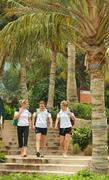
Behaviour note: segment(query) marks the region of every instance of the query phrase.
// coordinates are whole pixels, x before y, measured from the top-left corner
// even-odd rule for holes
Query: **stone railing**
[[[91,120],[87,120],[78,118],[76,118],[76,127],[81,128],[87,127],[91,127]]]

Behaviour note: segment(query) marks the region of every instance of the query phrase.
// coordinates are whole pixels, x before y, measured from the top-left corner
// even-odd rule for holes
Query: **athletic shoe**
[[[41,153],[40,157],[44,157],[43,153],[42,155]]]
[[[67,154],[63,153],[63,157],[68,157]]]
[[[38,151],[36,154],[37,157],[40,157],[41,155]]]

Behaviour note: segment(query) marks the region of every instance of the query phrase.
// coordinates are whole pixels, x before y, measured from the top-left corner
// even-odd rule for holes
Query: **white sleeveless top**
[[[30,112],[26,109],[24,109],[24,110],[20,115],[18,119],[18,123],[17,126],[29,126],[29,122]]]
[[[68,111],[64,111],[60,110],[61,111],[57,114],[57,118],[59,118],[60,124],[60,128],[67,128],[72,127],[71,121],[70,120],[70,116],[68,115]],[[73,112],[72,115],[74,116]]]
[[[47,110],[46,108],[44,112],[43,110],[43,112],[38,109],[37,112],[36,112],[32,115],[36,118],[36,120],[35,127],[46,128],[47,128],[47,122],[48,118],[51,118],[51,115]],[[35,117],[35,116],[36,116],[37,117]]]

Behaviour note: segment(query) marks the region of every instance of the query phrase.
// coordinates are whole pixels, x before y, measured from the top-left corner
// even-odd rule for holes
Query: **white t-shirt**
[[[35,127],[46,128],[47,128],[47,122],[48,118],[51,118],[51,115],[47,110],[46,108],[44,112],[43,110],[43,112],[38,109],[36,113],[33,114],[34,118],[36,115],[36,120]]]
[[[26,109],[24,109],[24,110],[20,115],[18,119],[18,124],[16,125],[21,126],[29,126],[29,117],[31,116],[30,112]],[[16,113],[18,113],[17,111]]]
[[[62,110],[57,114],[57,118],[59,118],[60,122],[60,128],[65,128],[72,127],[71,121],[70,120],[70,116],[68,115],[68,111],[62,111]],[[73,112],[72,115],[74,116]]]

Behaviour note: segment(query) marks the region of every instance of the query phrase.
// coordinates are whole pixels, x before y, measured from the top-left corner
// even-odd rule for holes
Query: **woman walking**
[[[71,118],[74,123],[74,127],[75,125],[75,117],[73,113],[69,111],[67,100],[66,102],[65,100],[61,102],[60,107],[61,105],[61,109],[60,111],[57,115],[56,123],[55,124],[55,128],[58,128],[59,125],[60,142],[60,147],[62,148],[63,152],[63,156],[66,157],[67,157],[68,150],[70,142],[70,139],[72,127]]]
[[[28,106],[28,101],[24,99],[25,100],[20,100],[20,106],[18,110],[19,111],[16,111],[14,115],[14,119],[18,119],[17,127],[18,141],[19,147],[21,152],[21,156],[26,157],[27,155],[27,151],[28,139],[29,131],[29,127],[31,120],[31,115],[27,108]]]
[[[49,128],[52,128],[52,121],[51,114],[47,111],[46,106],[44,101],[40,101],[39,106],[39,108],[36,113],[33,114],[33,128],[35,128],[36,138],[36,153],[37,157],[43,157],[43,155],[45,148],[46,139],[47,131],[47,123],[48,119],[50,123],[49,125]],[[42,155],[40,152],[40,148],[42,145],[42,153],[43,151]]]

